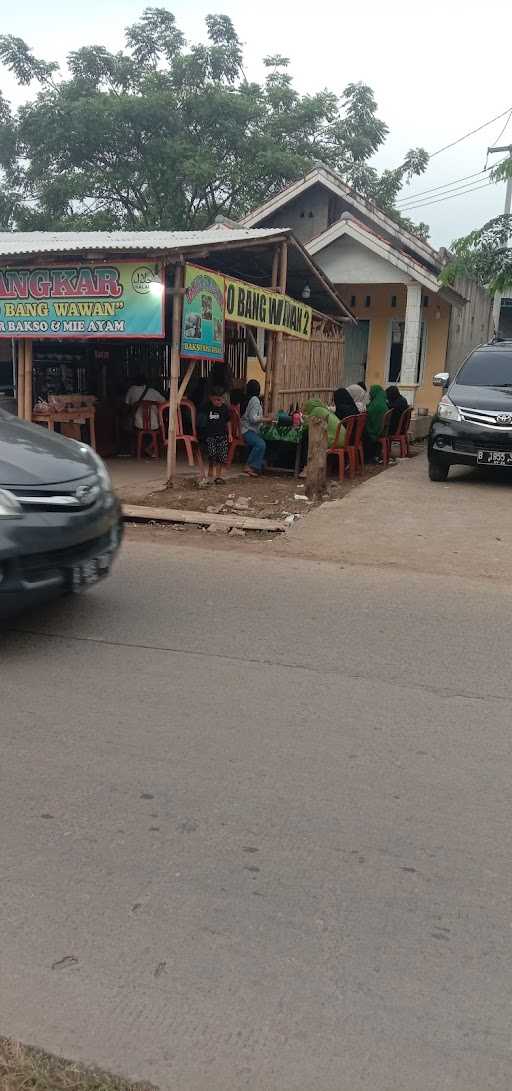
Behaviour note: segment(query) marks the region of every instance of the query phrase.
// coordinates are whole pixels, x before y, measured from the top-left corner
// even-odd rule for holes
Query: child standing
[[[215,386],[208,396],[205,404],[200,411],[198,420],[199,432],[204,453],[208,463],[208,478],[201,481],[199,485],[203,486],[208,483],[223,484],[223,469],[227,462],[229,446],[229,408],[224,400],[225,392],[222,388]]]

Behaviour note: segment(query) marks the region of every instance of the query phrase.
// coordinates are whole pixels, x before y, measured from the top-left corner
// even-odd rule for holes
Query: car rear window
[[[498,349],[487,351],[480,351],[472,355],[463,366],[456,379],[457,384],[471,386],[512,386],[512,351]]]

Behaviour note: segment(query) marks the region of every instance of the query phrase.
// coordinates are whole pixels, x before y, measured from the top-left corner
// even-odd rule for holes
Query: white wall
[[[332,243],[326,248],[314,254],[314,259],[334,283],[366,284],[377,283],[408,283],[411,279],[407,274],[395,268],[392,264],[369,250],[363,245],[349,237],[345,236]]]

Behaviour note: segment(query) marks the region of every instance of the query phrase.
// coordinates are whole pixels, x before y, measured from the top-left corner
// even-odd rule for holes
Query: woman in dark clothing
[[[337,417],[341,420],[347,417],[357,415],[359,411],[353,398],[346,388],[338,388],[334,393],[335,412]]]
[[[401,395],[397,386],[393,385],[387,388],[386,393],[389,408],[393,410],[393,414],[390,420],[389,435],[392,436],[396,434],[402,414],[408,409],[408,401]]]

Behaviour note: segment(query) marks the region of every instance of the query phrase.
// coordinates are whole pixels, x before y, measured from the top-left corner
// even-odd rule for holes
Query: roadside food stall
[[[304,343],[310,356],[313,325],[329,322],[341,338],[342,323],[355,320],[328,280],[289,230],[256,230],[218,226],[199,232],[69,232],[0,233],[0,342],[12,345],[18,414],[92,443],[106,456],[115,452],[119,444],[119,414],[126,390],[136,373],[144,372],[149,382],[169,398],[168,477],[173,480],[176,462],[176,410],[194,374],[205,374],[213,361],[227,361],[240,387],[246,382],[248,360],[254,358],[264,375],[266,405],[274,410],[279,404],[285,340]],[[342,360],[340,352],[338,374],[341,382]]]

